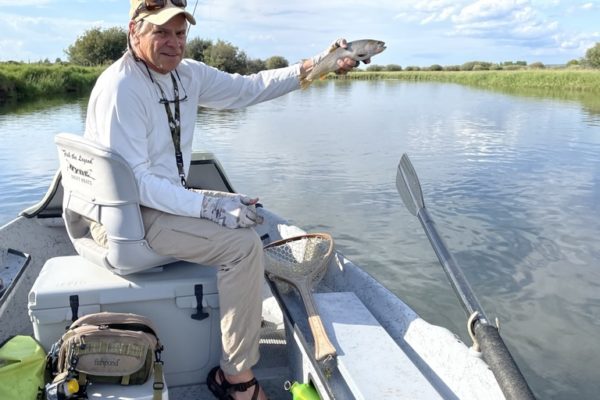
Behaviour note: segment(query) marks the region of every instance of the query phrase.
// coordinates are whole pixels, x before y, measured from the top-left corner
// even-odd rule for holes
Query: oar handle
[[[477,323],[474,328],[474,332],[485,360],[494,374],[503,393],[507,400],[514,400],[535,399],[535,397],[519,369],[510,352],[501,337],[497,328],[493,325]]]

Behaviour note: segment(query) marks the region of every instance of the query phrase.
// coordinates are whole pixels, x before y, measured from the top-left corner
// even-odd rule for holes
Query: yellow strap
[[[78,372],[78,382],[80,387],[85,387],[87,382],[87,374],[80,372]]]
[[[124,375],[121,380],[121,385],[129,385],[130,381],[130,379],[131,375]]]
[[[156,362],[154,365],[154,373],[153,396],[153,400],[162,400],[162,394],[164,386],[163,375],[163,364],[160,362]]]

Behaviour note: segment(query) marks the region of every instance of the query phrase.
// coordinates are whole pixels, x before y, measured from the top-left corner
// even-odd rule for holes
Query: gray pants
[[[141,207],[146,233],[146,238],[150,246],[156,253],[191,262],[218,267],[217,280],[219,295],[223,352],[220,365],[224,372],[231,375],[237,374],[254,366],[259,361],[259,341],[262,307],[262,294],[264,270],[263,246],[256,232],[251,229],[228,229],[208,220],[173,215],[145,207]]]

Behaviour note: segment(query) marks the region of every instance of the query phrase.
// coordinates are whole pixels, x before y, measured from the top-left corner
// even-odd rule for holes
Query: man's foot
[[[210,391],[220,400],[268,400],[266,395],[255,378],[251,370],[244,371],[235,375],[227,375],[218,367],[214,367],[209,373],[207,377],[207,384]]]

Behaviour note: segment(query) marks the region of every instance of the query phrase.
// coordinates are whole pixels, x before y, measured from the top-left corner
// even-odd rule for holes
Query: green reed
[[[600,70],[549,69],[543,70],[523,70],[509,71],[505,70],[495,71],[395,71],[391,72],[383,71],[379,72],[360,71],[352,72],[343,77],[330,74],[327,78],[336,79],[379,80],[400,80],[417,82],[428,81],[454,83],[492,89],[515,90],[525,89],[556,90],[591,92],[600,92]]]
[[[558,69],[536,70],[458,71],[354,71],[345,76],[329,75],[328,79],[371,80],[400,80],[416,82],[427,81],[454,83],[508,92],[528,90],[555,92],[556,91],[590,93],[600,93],[600,70]],[[105,66],[95,67],[88,67],[60,64],[30,64],[9,62],[0,64],[0,103],[28,100],[39,98],[89,92]]]
[[[102,71],[105,67],[86,67],[57,64],[34,64],[12,63],[0,63],[0,103],[11,101],[19,101],[51,96],[78,93],[84,93],[89,91]]]

